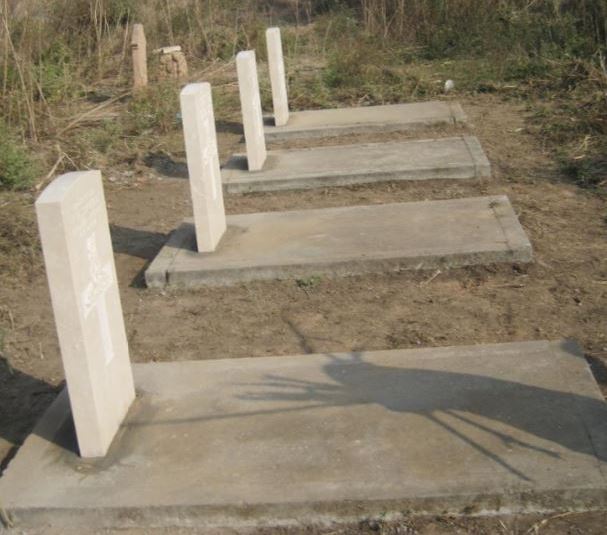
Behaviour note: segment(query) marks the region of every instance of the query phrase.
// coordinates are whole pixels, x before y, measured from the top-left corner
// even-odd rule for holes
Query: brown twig
[[[57,147],[59,155],[55,163],[45,177],[35,186],[35,190],[38,191],[49,181],[54,174],[56,170],[65,157],[66,155],[60,148],[58,145]]]
[[[87,111],[81,114],[74,119],[63,128],[59,131],[57,135],[61,135],[79,124],[83,120],[87,117],[100,110],[130,95],[133,92],[130,90],[110,99]]]
[[[432,276],[425,280],[420,283],[421,288],[422,287],[425,286],[430,283],[442,273],[440,269],[437,269],[433,274]]]
[[[541,528],[546,526],[550,521],[572,515],[573,514],[578,514],[574,511],[570,511],[552,516],[553,517],[546,518],[536,523],[527,530],[526,534],[530,534],[533,533],[537,534]]]

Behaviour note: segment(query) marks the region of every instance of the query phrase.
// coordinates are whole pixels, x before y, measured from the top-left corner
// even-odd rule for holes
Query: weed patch
[[[166,81],[148,87],[134,95],[129,107],[130,129],[132,134],[139,135],[152,131],[157,131],[164,134],[176,129],[179,125],[179,85],[172,81]]]
[[[19,143],[15,137],[1,121],[0,123],[0,188],[14,190],[25,189],[29,187],[37,176],[38,171],[38,167],[25,146]]]

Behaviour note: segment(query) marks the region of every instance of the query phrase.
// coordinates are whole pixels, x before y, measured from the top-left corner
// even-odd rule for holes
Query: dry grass
[[[446,78],[454,79],[459,93],[502,92],[506,98],[545,95],[547,102],[558,102],[560,107],[546,106],[534,122],[572,179],[585,186],[601,187],[604,168],[601,156],[606,129],[604,93],[607,86],[603,57],[606,47],[607,0],[487,0],[486,9],[478,10],[478,0],[321,0],[150,0],[0,0],[0,126],[8,132],[2,153],[12,155],[8,164],[0,160],[0,187],[16,189],[39,185],[52,169],[56,173],[77,168],[133,165],[179,130],[177,98],[178,86],[156,82],[154,58],[150,58],[151,87],[135,99],[128,96],[131,74],[129,42],[133,22],[145,24],[149,50],[169,44],[181,44],[189,61],[192,79],[206,79],[214,83],[217,115],[230,113],[237,98],[232,61],[237,50],[255,48],[262,63],[265,57],[264,29],[271,24],[281,24],[288,65],[291,103],[295,109],[347,105],[364,105],[430,98],[439,94]],[[269,104],[269,87],[262,75],[263,102]],[[567,113],[575,118],[574,128],[567,124]],[[238,121],[238,117],[228,116],[225,121]]]

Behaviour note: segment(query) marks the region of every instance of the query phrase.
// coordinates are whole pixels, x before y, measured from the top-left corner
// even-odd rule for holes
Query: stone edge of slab
[[[275,142],[299,139],[308,139],[334,137],[359,133],[363,131],[367,133],[400,132],[413,131],[436,126],[455,126],[467,124],[468,118],[459,102],[449,102],[448,106],[452,115],[437,118],[423,119],[408,122],[404,121],[400,123],[384,122],[371,123],[367,122],[354,123],[350,125],[322,125],[309,127],[295,128],[288,125],[278,127],[271,125],[266,125],[264,129],[266,141]],[[273,120],[273,116],[267,116],[263,119],[269,121]],[[298,113],[292,111],[291,115]]]
[[[191,219],[186,219],[171,236],[167,243],[145,273],[146,284],[151,288],[173,287],[178,288],[193,288],[207,286],[228,286],[260,280],[280,280],[304,278],[312,276],[323,276],[333,278],[371,273],[385,273],[409,270],[453,269],[482,264],[509,263],[528,263],[533,261],[532,246],[507,196],[494,196],[494,202],[491,206],[497,221],[502,229],[508,246],[508,250],[492,250],[475,253],[455,253],[447,255],[423,255],[412,257],[397,256],[386,258],[370,258],[350,257],[327,263],[321,262],[314,262],[289,265],[218,269],[204,271],[180,270],[178,257],[179,249],[194,242],[194,231]]]
[[[244,160],[245,154],[233,154],[221,171],[224,190],[229,194],[254,192],[311,189],[325,187],[336,187],[366,183],[373,183],[404,180],[412,181],[419,180],[461,180],[482,179],[491,178],[491,165],[483,150],[479,140],[474,136],[463,135],[454,137],[425,139],[380,143],[373,143],[292,149],[284,149],[275,152],[304,151],[328,151],[342,148],[363,147],[367,145],[389,145],[423,143],[442,141],[462,140],[471,159],[469,163],[455,166],[431,167],[415,169],[392,169],[358,173],[350,171],[346,172],[335,171],[330,173],[298,175],[290,175],[286,172],[281,178],[264,178],[263,170],[252,173],[235,167],[230,167],[230,163]],[[274,157],[273,151],[268,151],[268,160]]]
[[[46,526],[73,528],[83,527],[101,529],[197,527],[211,529],[271,528],[288,526],[319,525],[353,522],[366,518],[383,517],[388,513],[397,514],[404,511],[413,516],[438,515],[455,515],[478,516],[501,514],[550,513],[561,511],[597,511],[607,509],[607,487],[598,487],[496,493],[481,493],[470,495],[428,496],[411,499],[334,501],[284,504],[247,504],[216,506],[144,506],[124,508],[51,509],[41,508],[12,509],[10,513],[16,529],[39,528]],[[404,519],[409,515],[401,513]]]
[[[182,224],[175,230],[171,234],[167,242],[161,249],[155,258],[149,265],[145,271],[145,280],[147,288],[164,288],[167,284],[167,275],[179,251],[193,235],[194,229],[189,225]],[[193,220],[187,220],[191,223]]]

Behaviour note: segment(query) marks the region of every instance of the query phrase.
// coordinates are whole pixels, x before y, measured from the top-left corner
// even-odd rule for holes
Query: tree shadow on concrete
[[[552,443],[565,449],[607,462],[607,405],[602,399],[483,375],[433,369],[406,368],[384,365],[369,361],[363,352],[327,355],[322,371],[328,380],[313,381],[276,373],[266,374],[260,382],[241,384],[247,390],[235,398],[247,403],[247,410],[235,412],[208,412],[204,409],[196,417],[160,419],[150,418],[145,411],[126,421],[125,429],[150,426],[195,425],[206,422],[270,415],[315,411],[327,408],[377,405],[391,412],[414,415],[424,418],[492,462],[498,467],[525,482],[532,478],[516,465],[517,454],[508,459],[476,439],[479,433],[493,437],[510,450],[528,451],[555,461],[561,459],[561,455],[545,443]],[[71,418],[58,429],[39,433],[68,452],[77,452],[72,425]],[[574,344],[564,343],[562,349],[570,354],[571,358],[582,359]],[[286,406],[276,408],[276,402],[286,402]],[[271,408],[263,408],[263,403],[271,403]],[[526,437],[538,437],[541,442]],[[524,436],[512,430],[522,431]]]
[[[514,466],[465,434],[466,427],[478,430],[496,437],[506,446],[524,448],[557,459],[557,453],[511,436],[502,426],[512,427],[569,449],[607,461],[607,405],[604,401],[572,393],[553,390],[480,375],[426,369],[396,368],[367,362],[362,352],[344,355],[327,355],[329,362],[322,368],[330,382],[316,382],[275,374],[267,375],[262,383],[250,385],[263,390],[244,394],[240,399],[258,402],[296,402],[305,404],[305,409],[371,404],[379,405],[391,411],[423,416],[520,479],[528,481],[528,477]],[[599,437],[599,443],[588,441],[586,428],[593,430]],[[476,420],[475,415],[496,423],[497,430]],[[582,427],[581,432],[574,433],[568,432],[568,424]],[[565,347],[574,357],[581,358],[570,345]]]
[[[42,414],[52,403],[61,387],[56,387],[44,381],[13,368],[4,357],[0,357],[0,437],[13,445],[5,456],[0,459],[0,474],[4,471],[22,443],[32,430],[36,422]]]
[[[145,286],[145,271],[167,241],[169,236],[167,234],[139,229],[134,229],[112,224],[110,228],[113,249],[115,253],[124,254],[146,260],[145,264],[139,271],[135,277],[131,282],[130,286],[139,288]]]

